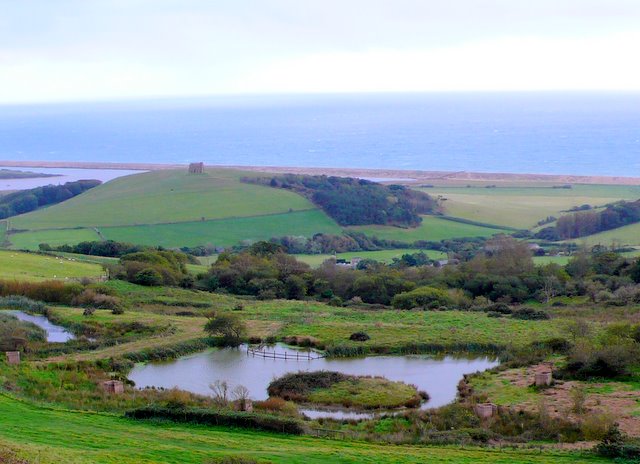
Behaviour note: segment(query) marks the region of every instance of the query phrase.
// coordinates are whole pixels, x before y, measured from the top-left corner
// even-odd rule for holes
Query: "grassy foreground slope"
[[[69,259],[10,251],[0,251],[0,279],[11,280],[27,280],[32,281],[88,277],[98,277],[104,274],[101,265],[84,262],[80,262]]]
[[[118,178],[75,198],[54,206],[16,217],[11,222],[14,229],[40,229],[150,224],[192,221],[271,214],[315,208],[309,201],[299,195],[287,191],[262,187],[239,182],[242,172],[227,170],[212,170],[203,174],[189,174],[183,169],[151,172]]]
[[[136,422],[111,415],[76,412],[37,407],[0,394],[0,446],[16,450],[25,457],[41,464],[58,463],[110,463],[186,463],[201,464],[208,459],[225,456],[237,455],[269,460],[275,463],[470,463],[591,463],[608,462],[594,456],[548,451],[541,455],[536,451],[507,451],[384,445],[289,436],[222,428],[211,428],[163,423]]]

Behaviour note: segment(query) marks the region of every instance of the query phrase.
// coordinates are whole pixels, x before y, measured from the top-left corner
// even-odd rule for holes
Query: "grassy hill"
[[[202,174],[189,174],[185,171],[170,170],[151,172],[118,178],[82,195],[61,204],[16,217],[11,220],[12,228],[28,230],[58,228],[114,226],[194,221],[271,214],[316,208],[308,201],[299,195],[287,191],[267,188],[238,182],[242,173],[229,170],[217,170]]]
[[[63,203],[10,219],[11,231],[7,238],[15,249],[36,249],[40,243],[48,243],[52,246],[83,241],[109,239],[170,247],[201,245],[210,243],[219,246],[229,246],[244,240],[258,240],[288,234],[309,236],[319,232],[340,234],[341,230],[333,221],[306,199],[296,193],[239,182],[243,172],[219,169],[202,174],[191,175],[182,170],[158,171],[119,178]]]
[[[28,280],[33,281],[55,279],[80,278],[83,277],[98,277],[104,274],[101,266],[96,264],[76,261],[76,260],[11,251],[0,251],[0,279],[13,280]]]

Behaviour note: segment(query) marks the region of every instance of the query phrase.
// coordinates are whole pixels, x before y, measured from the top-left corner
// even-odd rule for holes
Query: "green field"
[[[488,237],[500,233],[505,233],[505,230],[451,221],[446,219],[434,216],[423,216],[423,220],[420,226],[416,228],[406,229],[388,226],[357,226],[347,228],[351,230],[364,233],[370,236],[375,236],[381,239],[396,240],[406,242],[411,242],[419,240],[437,241],[454,238],[469,237]]]
[[[316,208],[310,202],[301,196],[285,190],[259,186],[240,182],[239,178],[247,173],[228,170],[213,170],[203,175],[190,175],[184,171],[156,171],[118,178],[62,203],[13,218],[10,223],[14,229],[40,229],[152,224],[174,222],[185,222],[233,217],[240,217],[278,213]]]
[[[146,245],[159,245],[167,247],[192,246],[210,244],[224,247],[238,244],[244,240],[256,241],[268,239],[277,236],[290,235],[309,236],[321,232],[333,234],[340,234],[341,230],[333,221],[320,210],[308,210],[280,214],[209,221],[189,222],[174,224],[164,224],[144,226],[122,227],[107,227],[99,229],[107,239]]]
[[[399,258],[404,254],[418,253],[423,252],[432,259],[445,259],[448,257],[445,253],[433,250],[409,249],[393,249],[389,250],[369,251],[353,252],[337,253],[335,258],[350,260],[351,258],[358,257],[365,259],[370,259],[382,262],[388,263],[392,262],[393,258]],[[312,255],[308,254],[294,255],[297,260],[304,262],[314,267],[321,265],[326,260],[335,255],[323,254]]]
[[[104,274],[101,265],[75,261],[69,259],[10,251],[0,251],[0,279],[11,280],[35,280],[62,279],[88,277],[98,277]]]
[[[165,423],[137,422],[106,414],[75,412],[39,407],[0,395],[0,447],[19,451],[22,456],[40,464],[101,464],[142,463],[202,464],[209,459],[225,456],[245,456],[257,459],[265,459],[275,463],[425,463],[540,463],[590,463],[609,462],[591,455],[552,451],[541,454],[537,451],[504,451],[473,448],[467,449],[408,446],[395,446],[272,434],[219,427],[213,428]]]
[[[633,246],[640,245],[640,223],[630,225],[584,237],[572,240],[571,241],[579,244],[583,244],[589,246],[600,245],[609,246],[613,244],[621,246]]]
[[[85,241],[96,241],[101,239],[94,229],[63,229],[61,230],[42,230],[14,233],[8,236],[12,248],[26,250],[38,250],[39,244],[46,243],[52,246],[57,246],[67,244],[73,244]]]
[[[565,211],[575,206],[586,204],[601,206],[621,199],[632,200],[640,198],[640,186],[592,185],[573,185],[571,189],[559,189],[550,187],[505,187],[493,188],[471,187],[435,187],[421,190],[435,196],[440,195],[447,199],[443,203],[446,214],[475,221],[526,229],[534,227],[537,222],[549,216],[559,217]]]
[[[569,262],[570,258],[569,256],[533,256],[533,260],[536,265],[557,264],[563,266]]]

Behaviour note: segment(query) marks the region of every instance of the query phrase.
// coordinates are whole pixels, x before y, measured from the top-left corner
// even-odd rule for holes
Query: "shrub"
[[[353,341],[357,341],[362,342],[366,341],[370,339],[370,337],[367,333],[363,332],[359,331],[361,332],[356,332],[350,335],[349,339]]]
[[[593,441],[606,439],[605,438],[608,434],[610,429],[614,426],[615,422],[613,418],[610,414],[602,413],[590,413],[584,415],[581,420],[580,428],[585,440]]]
[[[632,441],[621,432],[620,431],[617,424],[613,424],[609,429],[602,440],[595,448],[595,452],[601,456],[609,458],[619,458],[627,460],[631,462],[637,462],[640,458],[640,442],[636,441]]]
[[[118,297],[100,293],[97,293],[95,289],[87,288],[79,295],[73,297],[71,304],[76,306],[89,307],[100,309],[105,309],[118,310],[122,309],[122,302]]]
[[[589,344],[583,343],[575,346],[568,358],[565,370],[560,372],[560,375],[583,380],[591,378],[613,378],[621,376],[628,375],[631,367],[637,365],[638,361],[638,347],[627,344],[614,344],[603,346],[598,348],[594,348]]]
[[[50,303],[71,304],[72,299],[83,291],[84,288],[79,284],[70,284],[59,281],[51,281],[35,282],[13,281],[0,281],[0,296],[10,296],[14,295],[23,296],[31,299]]]
[[[246,334],[246,325],[238,315],[221,313],[223,314],[215,315],[209,319],[205,325],[204,330],[212,336],[221,336],[224,344],[227,345],[235,346],[239,345]]]
[[[550,319],[550,315],[546,312],[541,310],[537,310],[528,307],[524,307],[516,310],[512,312],[512,318],[516,319],[525,320],[545,320]]]
[[[338,372],[328,371],[317,371],[313,372],[307,372],[289,373],[271,382],[267,389],[269,396],[281,397],[287,400],[291,400],[304,398],[307,394],[313,390],[323,388],[328,388],[334,384],[340,382],[347,380],[349,376]]]
[[[4,307],[37,314],[46,314],[47,310],[46,306],[42,302],[36,301],[26,297],[18,295],[13,295],[5,297],[0,297],[0,307]]]
[[[419,307],[426,309],[434,309],[443,306],[450,306],[453,302],[448,293],[444,290],[433,287],[426,286],[424,287],[419,287],[408,292],[399,293],[393,297],[392,302],[393,307],[397,309],[403,309],[407,310]]]

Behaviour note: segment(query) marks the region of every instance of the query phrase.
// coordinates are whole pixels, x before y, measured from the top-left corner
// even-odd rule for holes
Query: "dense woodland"
[[[435,213],[438,209],[437,202],[427,194],[398,185],[385,185],[361,179],[327,176],[315,176],[286,174],[281,176],[244,178],[244,182],[255,183],[272,187],[292,190],[303,195],[322,209],[339,224],[345,226],[374,224],[414,227],[421,223],[420,214]]]
[[[59,203],[69,199],[101,184],[100,180],[78,180],[80,181],[68,182],[62,185],[50,185],[16,192],[0,197],[0,219],[3,219],[35,210],[41,207]]]

